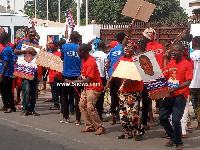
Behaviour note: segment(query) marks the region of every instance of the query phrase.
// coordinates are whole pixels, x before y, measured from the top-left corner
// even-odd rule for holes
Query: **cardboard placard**
[[[133,60],[141,76],[144,83],[144,86],[147,88],[149,95],[152,99],[156,99],[163,98],[169,96],[168,88],[168,84],[166,79],[163,74],[156,59],[154,54],[152,51],[148,51],[137,55],[133,57]]]
[[[154,10],[156,6],[157,5],[141,0],[128,0],[126,3],[122,12],[123,15],[131,17],[135,19],[141,20],[145,22],[149,22],[148,21]]]
[[[63,71],[63,62],[60,57],[48,52],[47,52],[43,50],[41,50],[38,55],[36,61],[37,64],[44,67],[49,68],[56,71],[61,72]]]
[[[121,60],[119,63],[112,76],[115,77],[126,79],[141,81],[142,79],[134,62],[124,61]]]
[[[37,55],[33,56],[32,54],[22,54],[24,55],[19,55],[18,58],[14,71],[14,75],[17,76],[30,80],[33,80],[34,76],[37,71],[37,67],[36,60]],[[24,41],[22,44],[21,50],[25,50],[30,47],[34,48],[36,50],[37,54],[38,54],[42,47],[38,45],[27,42]]]

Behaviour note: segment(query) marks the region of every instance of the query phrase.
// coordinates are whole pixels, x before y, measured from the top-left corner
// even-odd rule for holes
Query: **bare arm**
[[[192,80],[187,80],[187,81],[180,85],[180,86],[169,89],[170,96],[171,95],[173,95],[176,90],[180,90],[185,88],[189,86],[190,85]]]
[[[107,73],[108,72],[111,61],[111,60],[108,59],[107,61],[106,68]]]
[[[8,61],[5,61],[3,68],[2,73],[0,77],[0,82],[2,82],[2,78],[5,74],[7,70],[9,63]]]

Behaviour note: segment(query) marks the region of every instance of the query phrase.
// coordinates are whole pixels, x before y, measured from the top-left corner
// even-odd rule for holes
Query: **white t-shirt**
[[[107,54],[106,54],[102,51],[97,51],[92,54],[92,55],[95,59],[98,67],[99,73],[100,71],[100,76],[103,77],[107,76],[106,75],[106,71],[105,67],[107,59]]]
[[[192,88],[200,88],[200,50],[195,50],[193,53],[192,51],[190,56],[191,58],[194,62],[193,78],[193,79],[189,87]]]

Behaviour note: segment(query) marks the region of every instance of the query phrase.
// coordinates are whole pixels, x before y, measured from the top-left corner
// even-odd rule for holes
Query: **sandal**
[[[116,121],[112,121],[111,119],[110,124],[112,125],[116,124]]]
[[[48,109],[51,110],[59,110],[60,108],[53,106],[52,106]]]
[[[45,102],[53,102],[53,100],[51,99],[46,99]]]

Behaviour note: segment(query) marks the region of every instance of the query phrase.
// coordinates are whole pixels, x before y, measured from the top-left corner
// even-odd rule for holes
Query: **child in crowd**
[[[84,120],[85,124],[85,129],[82,130],[82,132],[92,132],[96,129],[98,130],[94,133],[97,135],[104,133],[105,129],[103,125],[95,108],[95,105],[98,98],[101,93],[103,88],[101,79],[99,71],[95,60],[94,57],[89,54],[92,48],[91,45],[83,44],[79,46],[78,50],[78,54],[79,56],[82,60],[82,75],[84,79],[82,80],[76,80],[72,81],[65,78],[65,82],[69,83],[78,84],[83,84],[85,85],[85,89],[83,91],[81,95],[81,99],[79,104],[80,110]]]

